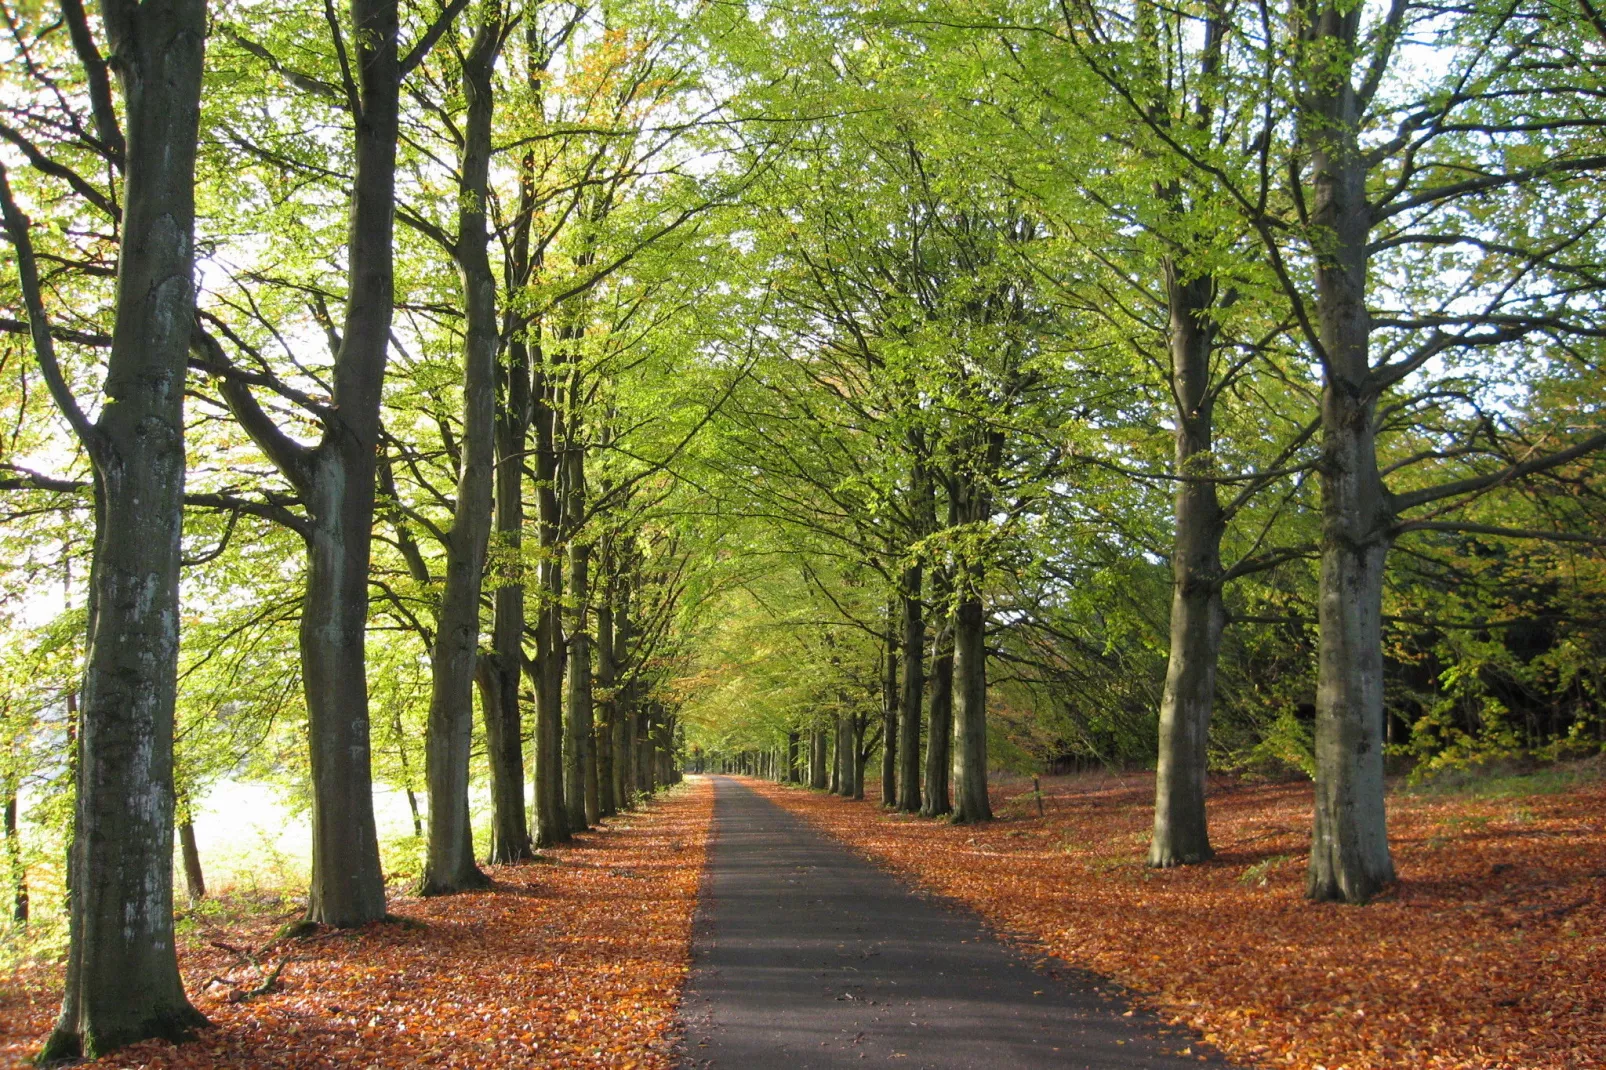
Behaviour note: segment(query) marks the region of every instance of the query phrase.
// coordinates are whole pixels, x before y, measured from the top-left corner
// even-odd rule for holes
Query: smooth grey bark
[[[523,720],[520,693],[523,660],[525,572],[522,559],[524,453],[528,435],[530,378],[528,350],[522,338],[516,337],[508,344],[505,361],[497,361],[497,384],[494,486],[495,551],[487,563],[492,570],[494,618],[490,653],[480,655],[478,670],[490,781],[491,833],[488,862],[508,865],[531,858],[534,853],[527,820],[524,786]]]
[[[1226,621],[1222,600],[1223,574],[1220,549],[1225,523],[1214,481],[1187,477],[1213,475],[1213,401],[1210,364],[1216,330],[1208,314],[1216,289],[1210,276],[1184,281],[1169,259],[1164,267],[1170,318],[1171,389],[1175,401],[1174,472],[1179,478],[1174,501],[1173,574],[1168,665],[1160,711],[1155,813],[1148,865],[1162,867],[1201,862],[1211,857],[1205,800],[1208,732],[1215,691],[1219,648]]]
[[[992,820],[987,782],[988,771],[986,710],[987,696],[986,613],[981,594],[986,569],[978,557],[982,549],[972,544],[954,577],[957,598],[952,623],[954,650],[954,819],[962,823]],[[960,460],[951,485],[951,517],[973,529],[972,540],[980,537],[979,529],[990,522],[993,502],[991,483],[1001,463],[1004,440],[1002,432],[992,428],[981,428]]]
[[[1301,130],[1310,148],[1314,191],[1310,223],[1315,260],[1316,314],[1323,369],[1320,466],[1322,522],[1316,722],[1316,805],[1306,895],[1317,900],[1367,901],[1395,877],[1386,834],[1382,741],[1384,713],[1381,602],[1384,565],[1392,534],[1392,507],[1378,468],[1375,445],[1376,400],[1380,387],[1370,369],[1370,317],[1366,302],[1368,244],[1372,215],[1366,194],[1367,164],[1358,141],[1361,105],[1347,66],[1332,57],[1353,57],[1361,12],[1311,3],[1301,41],[1306,69],[1299,99]]]
[[[595,735],[597,751],[598,816],[612,816],[618,812],[619,787],[616,756],[617,729],[613,693],[615,678],[611,562],[608,539],[604,539],[601,561],[602,586],[596,605],[597,630],[595,687],[603,697],[596,703],[599,714]]]
[[[647,702],[641,706],[636,715],[637,724],[635,737],[636,745],[636,778],[638,793],[643,799],[656,791],[655,760],[656,740],[652,704]]]
[[[185,469],[183,395],[194,314],[194,176],[206,17],[203,0],[104,0],[100,14],[125,106],[125,130],[118,130],[109,89],[102,81],[94,100],[110,162],[124,172],[123,203],[112,337],[100,416],[93,424],[78,406],[57,365],[29,230],[0,169],[0,210],[13,247],[36,354],[46,385],[93,464],[95,519],[86,656],[77,739],[77,789],[68,870],[69,952],[61,1015],[40,1059],[93,1058],[150,1036],[182,1039],[207,1021],[187,1000],[177,966],[173,930],[173,730],[179,633],[179,571]],[[93,79],[106,69],[77,0],[68,0],[61,11],[74,46]]]
[[[924,785],[921,814],[927,817],[944,816],[952,812],[950,785],[952,757],[954,653],[952,643],[952,619],[940,626],[934,637]],[[940,570],[933,576],[939,605],[945,603],[948,584]]]
[[[577,429],[572,415],[568,431],[571,441],[564,454],[564,508],[571,536],[567,551],[569,571],[569,596],[574,604],[568,642],[565,768],[566,785],[565,798],[567,822],[576,831],[594,825],[599,817],[593,693],[591,636],[587,629],[589,617],[591,544],[581,541],[575,533],[584,520],[586,504],[584,449],[575,439]],[[570,412],[574,413],[578,408],[577,384],[571,383]]]
[[[795,729],[787,733],[786,746],[785,774],[784,781],[790,784],[800,783],[801,743],[801,733]]]
[[[853,779],[851,797],[856,800],[865,799],[865,772],[869,757],[869,751],[865,744],[869,722],[869,715],[854,714],[848,718],[849,726],[850,761]]]
[[[432,690],[426,741],[426,778],[429,793],[428,842],[419,895],[438,895],[485,887],[491,882],[475,863],[468,797],[474,685],[480,629],[480,601],[492,516],[496,427],[496,365],[500,347],[496,280],[489,261],[486,219],[494,106],[492,74],[503,36],[496,2],[485,7],[472,43],[461,64],[462,87],[467,105],[460,164],[457,236],[453,253],[460,272],[465,316],[463,346],[463,422],[459,445],[460,466],[452,526],[446,533],[446,573],[432,655]]]
[[[341,927],[356,926],[385,917],[385,889],[374,825],[365,654],[369,565],[381,394],[393,309],[393,214],[399,90],[398,24],[395,0],[353,0],[351,9],[361,107],[355,123],[355,167],[349,241],[348,298],[324,438],[311,453],[300,451],[293,465],[308,514],[308,573],[300,636],[313,788],[313,853],[308,920]]]
[[[921,809],[920,744],[923,694],[925,685],[924,672],[925,624],[921,594],[923,570],[918,563],[904,570],[900,586],[902,678],[900,697],[897,789],[896,804],[898,809],[913,813]]]
[[[954,646],[955,740],[955,781],[953,787],[955,820],[961,822],[980,822],[992,819],[987,782],[987,737],[986,714],[987,688],[985,632],[986,618],[980,595],[972,593],[980,577],[972,573],[963,580],[967,587],[960,595],[953,621]]]
[[[324,434],[315,448],[303,446],[281,431],[253,396],[247,383],[227,368],[219,374],[219,387],[236,419],[296,489],[307,516],[294,525],[308,546],[307,580],[299,637],[308,726],[312,790],[313,855],[308,920],[344,928],[384,918],[385,892],[374,825],[365,654],[369,570],[382,393],[394,304],[393,248],[395,167],[401,78],[421,61],[463,4],[458,0],[444,8],[404,59],[399,52],[396,0],[352,0],[350,53],[354,55],[352,90],[346,97],[353,112],[354,141],[346,304],[341,330],[329,332],[336,346],[331,403],[318,411]],[[197,339],[220,366],[226,363],[219,347],[198,330]]]
[[[525,671],[526,593],[528,575],[523,560],[524,484],[533,399],[531,348],[524,322],[515,318],[508,323],[505,358],[498,362],[495,479],[495,585],[492,654],[482,667],[482,707],[485,720],[492,809],[490,862],[515,863],[535,856],[525,800],[524,721],[520,690]],[[541,254],[532,251],[531,233],[538,208],[534,156],[527,151],[520,163],[521,176],[519,206],[508,254],[507,279],[510,290],[524,285],[541,263]],[[526,85],[538,100],[543,83],[545,49],[539,43],[538,20],[525,19],[529,51]],[[495,691],[495,709],[486,696]]]
[[[637,800],[637,787],[635,751],[636,719],[635,713],[636,681],[630,669],[631,652],[635,637],[631,613],[632,593],[630,577],[621,570],[614,573],[614,631],[613,668],[615,675],[615,692],[613,707],[614,780],[617,806],[621,810],[634,808]],[[623,564],[616,553],[615,560],[616,567]]]
[[[809,729],[809,761],[808,784],[812,790],[826,790],[829,781],[828,762],[829,741],[824,730],[816,726]]]
[[[623,720],[622,755],[624,766],[624,808],[635,809],[640,806],[643,788],[639,775],[639,718],[634,710],[633,702],[621,709],[617,715]]]
[[[840,714],[834,714],[831,723],[830,756],[827,789],[831,794],[841,794],[843,781],[842,773],[844,749],[842,745],[843,731],[842,718]]]
[[[565,754],[571,754],[566,800],[571,828],[584,828],[595,824],[599,816],[598,775],[593,704],[592,654],[589,634],[584,629],[584,620],[578,620],[569,640],[567,701],[570,742]],[[571,572],[571,589],[577,599],[585,599],[586,570],[590,547],[572,543],[569,549]]]
[[[553,368],[538,358],[533,395],[533,423],[536,444],[534,453],[538,516],[540,602],[536,611],[536,655],[530,671],[536,706],[535,815],[535,843],[540,848],[567,841],[570,833],[565,806],[563,752],[563,667],[564,649],[562,621],[563,567],[560,559],[561,505],[558,494],[557,414],[555,406]]]
[[[900,699],[898,677],[898,647],[901,628],[897,600],[888,602],[883,636],[881,713],[883,722],[881,776],[881,804],[892,808],[897,802],[897,784]]]

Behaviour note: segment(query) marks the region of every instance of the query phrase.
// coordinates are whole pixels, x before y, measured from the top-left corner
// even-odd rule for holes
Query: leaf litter
[[[552,863],[489,867],[491,890],[436,898],[396,897],[390,904],[397,921],[347,931],[323,930],[303,939],[274,940],[281,917],[211,929],[180,940],[180,964],[192,1001],[214,1024],[188,1043],[147,1042],[122,1049],[90,1065],[138,1070],[185,1070],[248,1066],[256,1068],[573,1067],[666,1070],[672,1066],[676,1011],[689,961],[690,931],[712,814],[712,792],[706,781],[695,781],[638,811],[630,812],[545,853]],[[39,1048],[59,1008],[60,964],[26,966],[0,985],[0,1067],[23,1067]]]
[[[1039,953],[1113,979],[1173,1024],[1189,1027],[1241,1065],[1309,1070],[1577,1070],[1606,1066],[1606,782],[1596,780],[1560,794],[1499,798],[1390,794],[1390,831],[1399,882],[1367,907],[1309,903],[1303,897],[1312,797],[1311,785],[1215,782],[1210,797],[1214,859],[1202,865],[1156,871],[1143,864],[1152,816],[1153,776],[1100,774],[1045,780],[1044,816],[1039,816],[1033,791],[994,786],[993,805],[1001,820],[979,828],[889,814],[877,805],[755,781],[751,786],[922,888],[970,904],[998,933]]]

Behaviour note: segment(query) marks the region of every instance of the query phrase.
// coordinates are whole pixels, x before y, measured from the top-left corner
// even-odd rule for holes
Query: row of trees
[[[63,1017],[46,1053],[87,1054],[195,1026],[172,953],[172,831],[216,778],[273,776],[297,786],[313,816],[309,921],[349,927],[385,916],[374,778],[405,790],[427,841],[422,892],[479,887],[469,783],[489,784],[489,859],[517,863],[672,777],[683,738],[692,767],[791,770],[852,796],[877,774],[887,806],[988,821],[990,769],[1063,760],[1158,761],[1153,865],[1207,859],[1206,771],[1212,763],[1292,762],[1317,780],[1309,895],[1361,903],[1392,878],[1384,814],[1385,749],[1432,764],[1490,752],[1597,748],[1602,734],[1599,518],[1602,263],[1598,96],[1606,33],[1589,2],[1501,4],[1022,3],[787,7],[477,0],[276,6],[66,1],[7,7],[0,196],[11,255],[1,279],[8,607],[19,665],[4,708],[6,839],[17,902],[28,879],[18,802],[28,785],[34,822],[67,824],[72,948]]]
[[[670,627],[685,587],[674,533],[653,520],[669,461],[693,433],[731,371],[691,360],[720,352],[717,333],[692,354],[663,320],[697,300],[709,280],[679,269],[702,254],[697,221],[729,196],[730,173],[685,167],[699,153],[696,109],[718,107],[688,67],[681,26],[643,9],[620,30],[616,12],[570,4],[511,9],[494,2],[409,10],[390,0],[356,0],[348,11],[111,4],[95,19],[75,2],[7,10],[4,205],[16,315],[6,322],[33,360],[8,360],[14,437],[5,464],[14,546],[45,540],[16,577],[25,585],[53,572],[88,607],[80,689],[71,652],[55,694],[8,719],[7,828],[19,914],[27,893],[15,817],[22,780],[62,787],[74,802],[67,878],[71,933],[66,1000],[44,1057],[93,1056],[143,1036],[183,1036],[203,1021],[186,1000],[174,957],[172,883],[174,823],[217,776],[285,775],[302,784],[314,831],[307,920],[350,927],[386,917],[386,891],[373,812],[374,716],[383,708],[409,797],[418,763],[405,739],[419,723],[428,806],[423,894],[482,886],[468,809],[476,682],[491,795],[491,861],[516,862],[646,795],[671,777],[675,716],[655,694],[672,660]],[[407,692],[400,668],[424,658],[431,669],[427,693]],[[526,815],[526,750],[533,741],[534,814]],[[27,386],[42,379],[57,411],[53,420]],[[60,678],[40,672],[18,689],[47,689]],[[384,676],[367,671],[375,636]],[[24,586],[22,621],[39,608]]]
[[[1554,630],[1542,650],[1599,649],[1598,546],[1600,204],[1590,177],[1603,163],[1588,106],[1603,44],[1590,11],[1546,4],[1454,13],[1425,5],[1155,8],[1142,4],[1039,12],[1003,6],[952,18],[885,12],[855,22],[852,47],[819,46],[818,81],[794,115],[833,114],[797,145],[809,163],[776,182],[772,247],[754,253],[779,340],[759,386],[726,416],[736,448],[712,467],[727,480],[729,515],[781,521],[792,594],[752,593],[764,628],[806,625],[767,607],[804,605],[859,635],[852,671],[829,641],[809,661],[841,682],[762,706],[755,740],[716,708],[712,748],[772,747],[834,705],[833,722],[875,724],[886,804],[944,814],[951,744],[955,818],[986,820],[988,660],[1030,707],[1010,735],[1029,740],[1056,704],[1084,729],[1136,637],[1164,650],[1163,686],[1140,702],[1158,718],[1110,756],[1159,755],[1152,865],[1184,864],[1210,857],[1204,787],[1227,625],[1268,627],[1237,651],[1239,687],[1273,692],[1256,741],[1303,752],[1318,785],[1308,894],[1361,903],[1393,878],[1384,817],[1385,746],[1436,758],[1447,749],[1444,681],[1479,678],[1459,631],[1497,647],[1504,616],[1539,610]],[[1502,697],[1487,693],[1466,727],[1497,749],[1601,737],[1598,672],[1587,654],[1522,699],[1568,712],[1541,732],[1511,733]],[[1511,580],[1471,562],[1514,559],[1499,539],[1545,540],[1564,549],[1524,551],[1545,596],[1513,606]],[[1155,629],[1153,568],[1170,571],[1168,625]],[[1495,581],[1445,616],[1456,576]],[[774,47],[796,72],[802,19]],[[1040,699],[1082,675],[1103,687]],[[1088,590],[1141,574],[1147,591]],[[1398,543],[1410,562],[1390,583],[1389,552]],[[1164,486],[1174,487],[1168,523],[1155,523]],[[1050,728],[1062,751],[1092,742]],[[924,798],[916,747],[926,737]]]

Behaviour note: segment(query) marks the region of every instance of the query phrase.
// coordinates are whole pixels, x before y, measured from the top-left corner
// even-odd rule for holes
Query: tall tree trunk
[[[636,704],[637,686],[632,667],[632,653],[635,639],[634,626],[631,614],[632,600],[631,578],[621,569],[615,573],[614,646],[615,697],[613,715],[615,723],[613,727],[616,801],[620,809],[635,808],[639,790],[637,774]],[[625,563],[616,558],[616,567]]]
[[[202,0],[105,0],[101,13],[126,113],[122,233],[116,281],[115,322],[99,419],[90,425],[60,376],[43,305],[28,227],[0,173],[0,192],[37,351],[48,387],[90,457],[94,472],[95,534],[77,764],[77,790],[69,868],[69,954],[61,1015],[41,1058],[95,1057],[149,1036],[181,1039],[207,1021],[187,1000],[176,962],[172,917],[173,733],[179,630],[179,571],[185,465],[183,397],[194,310],[194,173],[206,14]],[[62,12],[78,51],[94,73],[105,69],[79,4],[69,0]]]
[[[799,782],[800,776],[799,772],[801,743],[800,733],[795,729],[787,732],[785,772],[784,781],[789,784],[795,784]]]
[[[564,798],[563,735],[563,644],[561,610],[563,583],[560,553],[561,511],[558,490],[557,427],[554,392],[556,388],[553,366],[543,361],[537,374],[533,400],[539,545],[542,553],[539,567],[541,600],[537,611],[536,655],[531,675],[536,701],[536,767],[535,772],[536,846],[548,847],[569,839],[569,830]]]
[[[913,813],[921,809],[920,746],[922,703],[925,684],[924,671],[925,628],[921,595],[923,569],[918,563],[904,570],[899,595],[902,631],[902,686],[900,698],[897,792],[896,803],[898,809]]]
[[[850,718],[851,728],[850,732],[853,778],[853,790],[850,797],[856,800],[863,800],[865,796],[865,772],[869,757],[869,751],[865,744],[868,735],[869,715],[855,715]]]
[[[631,809],[639,808],[644,788],[640,775],[639,756],[642,742],[639,737],[640,718],[636,706],[635,686],[633,682],[627,690],[627,701],[616,714],[624,721],[623,756],[625,768],[624,804]]]
[[[889,807],[895,806],[897,801],[898,720],[900,709],[900,698],[898,686],[898,644],[900,628],[897,600],[892,600],[886,606],[886,620],[883,634],[881,715],[883,723],[881,773],[881,805]]]
[[[604,538],[601,570],[603,585],[596,604],[597,633],[595,685],[604,697],[598,704],[600,715],[596,732],[597,758],[598,816],[612,816],[618,812],[619,789],[616,753],[616,718],[613,692],[615,681],[611,557],[609,540]]]
[[[568,559],[573,620],[569,638],[567,675],[566,806],[568,824],[573,829],[588,828],[598,820],[598,796],[593,697],[591,638],[587,625],[590,613],[589,571],[592,547],[578,538],[578,527],[585,522],[586,492],[583,448],[576,440],[578,429],[572,418],[568,426],[569,444],[564,454],[564,506],[570,537]],[[571,414],[578,408],[577,375],[572,376],[570,406]]]
[[[349,289],[340,348],[334,364],[334,401],[321,444],[306,459],[309,562],[300,636],[313,788],[313,855],[308,919],[347,928],[385,917],[385,891],[374,822],[365,657],[369,567],[381,394],[393,312],[393,209],[400,78],[396,0],[353,0],[351,9],[361,91],[361,113],[355,125],[355,168],[349,244]]]
[[[514,313],[506,312],[510,320],[505,330],[508,340],[505,360],[497,362],[496,458],[495,463],[495,550],[490,563],[495,573],[493,653],[481,668],[482,714],[485,720],[492,811],[489,862],[516,863],[534,856],[525,799],[523,719],[520,691],[524,668],[526,570],[522,558],[526,457],[532,411],[532,370],[528,340]],[[509,256],[509,289],[524,285],[537,267],[539,256],[532,256],[530,232],[538,209],[534,154],[526,152],[520,163],[520,203]],[[541,48],[532,48],[527,83],[538,96],[543,85],[540,69]],[[535,19],[527,19],[526,32],[538,35]]]
[[[570,635],[568,667],[568,721],[573,754],[567,802],[570,822],[573,827],[588,827],[595,824],[599,815],[598,775],[593,714],[591,647],[584,620],[590,546],[573,542],[569,549],[571,591],[577,602],[575,629]]]
[[[365,658],[368,583],[380,408],[394,302],[393,243],[394,182],[401,71],[396,0],[351,0],[359,100],[354,132],[354,169],[349,234],[347,303],[334,363],[333,402],[323,415],[324,434],[318,446],[309,450],[279,430],[239,377],[224,373],[218,384],[238,421],[299,492],[307,516],[300,529],[308,545],[307,581],[299,637],[307,712],[312,791],[313,854],[308,920],[344,928],[384,918],[385,893],[373,816],[370,741]]]
[[[534,856],[525,812],[523,730],[520,695],[525,619],[522,553],[524,448],[528,420],[528,353],[521,339],[509,344],[506,367],[499,362],[495,478],[495,553],[489,562],[494,571],[494,617],[491,653],[480,656],[479,676],[490,778],[491,820],[490,863],[514,864]]]
[[[1212,450],[1213,398],[1209,373],[1215,331],[1208,313],[1214,297],[1214,280],[1207,276],[1193,280],[1180,280],[1174,263],[1166,261],[1165,278],[1170,310],[1170,343],[1175,419],[1175,473],[1179,478],[1174,503],[1173,580],[1168,667],[1160,712],[1154,829],[1147,863],[1162,867],[1200,862],[1211,857],[1205,805],[1208,730],[1214,697],[1220,641],[1225,624],[1220,548],[1224,524],[1216,489]],[[1208,477],[1199,481],[1186,481],[1189,476]]]
[[[828,751],[829,741],[825,732],[818,726],[809,728],[809,787],[814,790],[826,790],[829,781],[828,762]]]
[[[1375,446],[1377,383],[1370,364],[1366,284],[1371,208],[1366,199],[1367,162],[1358,141],[1360,104],[1346,64],[1331,57],[1353,57],[1361,12],[1314,3],[1307,6],[1302,45],[1306,49],[1307,79],[1300,96],[1302,129],[1310,146],[1314,193],[1310,226],[1315,257],[1316,309],[1324,376],[1321,419],[1322,546],[1318,601],[1319,644],[1316,707],[1316,804],[1306,895],[1314,899],[1363,903],[1395,878],[1386,833],[1382,741],[1384,715],[1381,594],[1393,520],[1390,500],[1378,470]]]
[[[950,626],[939,630],[932,664],[932,691],[930,700],[924,787],[921,810],[922,816],[933,817],[943,816],[952,813],[950,785],[952,761],[954,657],[951,641],[952,630]]]
[[[467,100],[459,183],[456,258],[461,276],[465,315],[463,350],[463,421],[460,468],[452,526],[446,535],[446,574],[432,661],[432,691],[426,743],[426,777],[429,793],[428,847],[419,888],[420,895],[449,894],[490,884],[475,862],[468,796],[474,684],[479,635],[480,600],[493,501],[496,427],[496,368],[499,346],[496,280],[489,263],[486,218],[493,110],[493,70],[502,37],[497,4],[492,0],[484,11],[471,48],[462,60],[462,85]]]
[[[961,822],[976,822],[992,820],[987,782],[987,747],[986,702],[987,698],[985,614],[980,596],[974,592],[980,578],[973,572],[962,581],[966,586],[960,595],[953,623],[956,739],[956,750],[954,795],[955,819]]]
[[[950,511],[971,530],[971,544],[955,577],[958,598],[952,624],[954,639],[954,735],[955,757],[954,810],[956,822],[978,822],[992,820],[988,790],[987,726],[986,617],[982,592],[985,570],[980,543],[992,516],[992,481],[1001,462],[1004,434],[990,427],[981,430],[952,482],[956,492]]]
[[[842,771],[844,749],[842,745],[843,729],[841,714],[834,714],[831,723],[831,751],[827,789],[831,794],[840,794],[843,780]]]
[[[651,707],[651,703],[644,703],[638,711],[635,737],[636,749],[636,782],[639,795],[644,798],[653,794],[656,788],[654,773],[654,753],[655,743]]]

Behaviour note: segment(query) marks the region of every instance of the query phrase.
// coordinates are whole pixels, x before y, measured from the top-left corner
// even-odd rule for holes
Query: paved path
[[[1069,980],[1034,969],[1016,952],[989,935],[973,913],[912,892],[905,885],[735,780],[716,776],[715,825],[707,877],[694,928],[693,967],[681,1009],[685,1031],[683,1067],[728,1070],[790,1070],[887,1065],[909,1070],[1015,1070],[1087,1068],[1165,1070],[1223,1064],[1176,1053],[1194,1040],[1139,1011],[1099,994],[1091,980]]]

